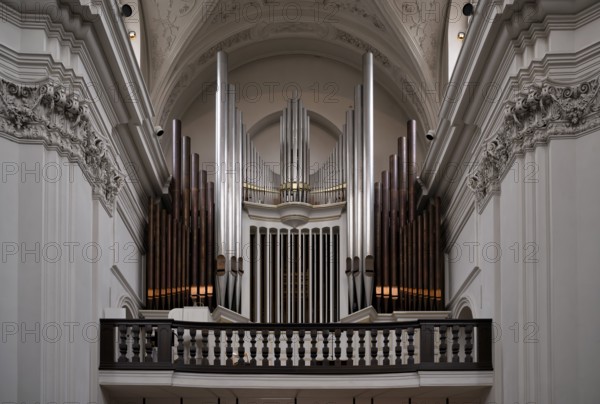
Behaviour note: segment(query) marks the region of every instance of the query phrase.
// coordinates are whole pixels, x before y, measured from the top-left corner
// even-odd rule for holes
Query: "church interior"
[[[0,401],[4,403],[227,404],[555,404],[600,402],[594,367],[599,363],[600,249],[600,162],[600,3],[591,0],[0,0],[0,326]]]

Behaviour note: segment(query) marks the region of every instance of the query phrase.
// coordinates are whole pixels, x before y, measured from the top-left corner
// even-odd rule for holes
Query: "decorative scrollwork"
[[[54,147],[67,154],[70,160],[79,162],[95,193],[100,196],[102,202],[112,206],[120,189],[124,183],[124,176],[108,153],[108,144],[92,127],[89,110],[77,94],[68,94],[66,88],[58,83],[50,82],[40,85],[25,85],[17,84],[0,79],[0,131],[18,139],[42,141],[47,146]]]
[[[478,201],[483,200],[493,189],[497,188],[513,157],[547,142],[550,136],[569,135],[593,125],[600,124],[600,119],[594,114],[594,122],[587,122],[591,115],[597,111],[597,98],[600,87],[598,78],[573,86],[558,87],[548,82],[530,84],[513,100],[507,101],[504,108],[504,121],[502,127],[489,139],[482,144],[479,159],[467,177],[467,185],[475,194]]]

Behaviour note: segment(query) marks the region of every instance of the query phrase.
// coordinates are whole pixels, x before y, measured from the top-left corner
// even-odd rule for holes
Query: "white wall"
[[[556,139],[517,159],[513,168],[502,182],[500,195],[492,198],[481,213],[473,210],[449,252],[449,298],[457,309],[461,300],[467,300],[476,317],[493,318],[495,323],[495,367],[500,384],[496,386],[496,395],[489,397],[497,402],[595,402],[599,396],[594,382],[595,366],[600,359],[600,350],[595,342],[600,331],[596,317],[600,299],[597,289],[600,284],[599,262],[600,218],[596,208],[600,205],[600,190],[597,178],[598,167],[597,156],[600,151],[600,131],[595,131],[576,139]],[[480,269],[472,280],[465,282],[475,266]],[[469,257],[469,245],[474,253]]]

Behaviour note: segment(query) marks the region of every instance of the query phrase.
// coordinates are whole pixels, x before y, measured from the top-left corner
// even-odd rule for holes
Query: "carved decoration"
[[[112,207],[118,193],[124,182],[124,175],[110,156],[107,142],[92,127],[89,109],[77,94],[69,94],[64,86],[50,82],[39,85],[22,85],[0,80],[0,131],[17,139],[43,142],[46,146],[56,148],[61,152],[67,154],[70,160],[78,162],[91,185],[94,193],[108,206]]]
[[[468,187],[475,193],[477,200],[481,201],[497,189],[504,175],[508,170],[514,157],[534,148],[539,144],[545,144],[550,137],[571,135],[586,129],[600,125],[600,118],[594,113],[598,111],[597,99],[599,88],[599,78],[573,86],[561,87],[548,82],[531,84],[513,100],[506,102],[504,109],[504,123],[496,133],[483,143],[478,161],[469,174],[467,181]]]

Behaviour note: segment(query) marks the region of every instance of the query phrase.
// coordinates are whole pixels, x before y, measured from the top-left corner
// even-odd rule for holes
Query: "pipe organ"
[[[190,137],[182,137],[180,121],[173,123],[173,173],[168,195],[150,200],[146,265],[147,308],[168,309],[191,304],[218,305],[237,312],[256,322],[300,323],[307,322],[338,322],[345,315],[373,305],[379,312],[443,309],[444,276],[440,236],[440,199],[421,200],[422,208],[417,208],[416,121],[408,121],[408,135],[398,139],[398,152],[389,158],[389,167],[376,183],[373,169],[374,104],[373,55],[368,53],[363,56],[363,83],[354,89],[354,107],[346,112],[340,135],[327,159],[321,162],[311,162],[311,113],[295,92],[279,116],[279,164],[262,156],[244,126],[242,113],[236,107],[235,86],[228,82],[227,55],[222,51],[217,54],[216,129],[215,183],[207,182],[207,172],[200,170],[199,156],[191,153]]]

